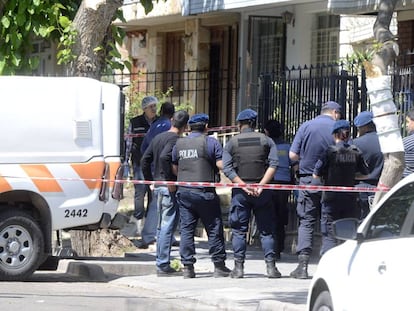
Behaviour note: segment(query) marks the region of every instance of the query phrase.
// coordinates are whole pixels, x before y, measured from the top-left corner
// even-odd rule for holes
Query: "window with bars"
[[[312,32],[312,49],[311,56],[312,64],[328,64],[337,61],[339,58],[339,43],[340,21],[340,15],[318,15],[315,28]]]

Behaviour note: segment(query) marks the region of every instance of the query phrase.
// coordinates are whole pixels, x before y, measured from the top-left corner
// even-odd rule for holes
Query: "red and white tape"
[[[221,127],[217,127],[209,128],[206,130],[209,132],[216,132],[229,130],[233,129],[237,129],[239,127],[235,126],[219,126]],[[145,133],[138,133],[134,134],[130,133],[132,134],[126,134],[125,133],[124,138],[137,137],[143,137],[147,134]]]
[[[46,180],[75,181],[104,182],[142,184],[168,186],[199,187],[204,187],[217,188],[221,187],[236,188],[258,188],[276,190],[298,190],[321,191],[344,192],[387,192],[390,188],[384,187],[369,188],[363,187],[330,186],[304,185],[280,184],[269,184],[263,185],[256,183],[243,184],[235,183],[226,183],[204,182],[189,182],[167,181],[154,181],[144,180],[122,179],[118,179],[110,180],[112,179],[74,178],[39,177],[15,176],[0,175],[0,177],[7,178],[25,179]]]

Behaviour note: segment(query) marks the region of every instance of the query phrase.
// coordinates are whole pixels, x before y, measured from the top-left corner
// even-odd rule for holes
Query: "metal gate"
[[[315,117],[320,114],[321,107],[324,102],[331,100],[338,102],[342,108],[342,118],[352,121],[360,110],[365,110],[367,106],[365,85],[360,86],[359,81],[365,81],[365,79],[359,79],[358,75],[345,69],[343,65],[328,65],[326,66],[295,68],[287,69],[283,72],[262,73],[259,78],[260,92],[258,101],[259,113],[259,128],[262,128],[266,121],[272,119],[277,120],[283,124],[285,128],[285,140],[291,141],[298,128],[302,123]]]

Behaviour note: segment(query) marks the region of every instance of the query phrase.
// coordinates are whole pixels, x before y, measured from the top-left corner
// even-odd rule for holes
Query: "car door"
[[[411,267],[414,262],[414,227],[413,223],[414,213],[414,184],[407,184],[390,196],[375,213],[371,215],[363,231],[365,238],[356,248],[350,259],[348,273],[348,288],[350,292],[349,310],[407,310],[411,308],[410,304],[412,292],[410,284],[414,278],[414,271]]]

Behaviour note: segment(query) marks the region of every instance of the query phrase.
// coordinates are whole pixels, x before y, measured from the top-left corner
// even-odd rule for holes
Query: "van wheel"
[[[42,232],[38,224],[29,214],[19,210],[8,210],[0,213],[0,280],[23,280],[30,276],[39,266],[43,258],[44,246],[44,240]]]
[[[325,291],[327,290],[320,292],[316,299],[312,309],[312,311],[333,311],[333,306],[331,297],[329,291]]]

